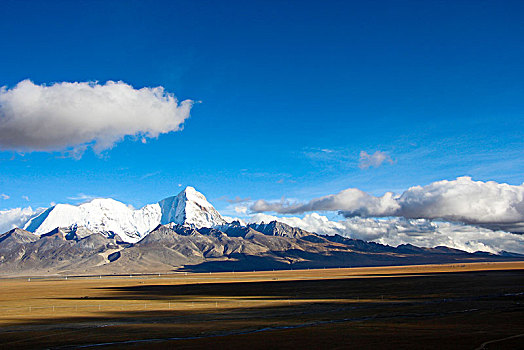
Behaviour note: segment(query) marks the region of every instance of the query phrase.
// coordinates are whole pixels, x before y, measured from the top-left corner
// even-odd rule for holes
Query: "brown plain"
[[[280,348],[303,348],[432,349],[436,348],[455,349],[517,349],[524,343],[524,262],[503,262],[387,267],[273,271],[230,273],[181,273],[149,275],[32,278],[0,278],[0,349],[35,348],[164,348],[191,349],[198,348],[257,349]]]

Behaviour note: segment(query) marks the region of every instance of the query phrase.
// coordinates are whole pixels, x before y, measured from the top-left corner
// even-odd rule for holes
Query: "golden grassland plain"
[[[386,348],[515,349],[524,344],[524,262],[506,262],[408,266],[224,273],[175,273],[167,275],[93,276],[86,277],[10,278],[0,279],[0,349],[35,348],[167,348],[188,349],[209,347],[237,349],[298,348]]]

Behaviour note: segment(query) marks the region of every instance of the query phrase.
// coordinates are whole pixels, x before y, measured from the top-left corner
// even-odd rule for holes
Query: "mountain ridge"
[[[176,196],[168,197],[156,203],[146,205],[139,209],[133,209],[123,203],[110,198],[98,198],[79,205],[58,204],[47,209],[43,212],[29,220],[23,227],[27,231],[42,235],[58,227],[65,228],[84,227],[94,232],[109,236],[113,234],[119,235],[126,243],[136,243],[160,224],[174,223],[197,227],[212,227],[228,223],[207,200],[203,194],[188,186]]]

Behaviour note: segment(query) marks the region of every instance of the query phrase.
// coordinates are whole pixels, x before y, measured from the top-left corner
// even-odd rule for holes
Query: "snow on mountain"
[[[23,228],[40,236],[58,227],[84,227],[92,231],[107,235],[116,234],[125,241],[131,243],[137,242],[160,224],[166,224],[171,222],[196,228],[213,227],[227,223],[202,194],[197,191],[192,187],[187,187],[176,196],[170,197],[154,204],[147,205],[140,209],[135,210],[122,203],[112,199],[96,199],[78,206],[65,204],[59,204],[49,208],[42,213],[27,222]]]
[[[150,231],[158,225],[160,218],[160,213],[158,209],[155,205],[148,205],[138,210],[134,210],[122,203],[112,199],[95,199],[91,201],[77,206],[65,204],[59,204],[48,209],[38,216],[30,220],[23,228],[40,236],[58,227],[85,227],[94,232],[118,234],[123,240],[132,242],[140,239],[142,235]]]
[[[207,200],[204,195],[197,191],[192,187],[187,187],[176,196],[167,198],[158,203],[162,214],[160,224],[166,224],[171,222],[183,225],[184,224],[195,228],[219,226],[228,223],[219,213]]]

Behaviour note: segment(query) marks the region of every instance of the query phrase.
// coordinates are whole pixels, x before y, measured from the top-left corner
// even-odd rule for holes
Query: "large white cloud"
[[[452,181],[438,181],[426,186],[419,186],[411,187],[399,196],[389,192],[379,197],[371,195],[357,189],[348,189],[336,194],[314,199],[306,203],[270,202],[258,200],[250,207],[253,212],[275,212],[283,214],[293,214],[317,211],[338,211],[347,217],[401,217],[413,219],[433,219],[477,225],[492,229],[499,229],[512,232],[524,232],[524,184],[517,186],[490,181],[486,182],[474,181],[469,177],[460,177]]]
[[[437,222],[424,219],[411,219],[397,218],[379,219],[355,217],[340,221],[331,221],[327,217],[314,213],[308,214],[303,217],[280,217],[259,213],[251,216],[249,222],[269,222],[274,220],[315,233],[330,235],[338,234],[346,237],[365,240],[395,246],[402,244],[411,244],[422,247],[428,247],[445,246],[470,252],[483,251],[494,253],[506,251],[524,254],[524,235],[514,234],[502,231],[497,231],[468,225],[444,222]]]
[[[264,200],[258,200],[253,203],[251,210],[255,212],[269,212],[271,211],[283,214],[296,214],[315,211],[350,211],[360,216],[389,216],[389,213],[395,212],[399,209],[399,205],[393,193],[389,192],[381,197],[376,197],[368,194],[358,189],[352,188],[341,191],[337,194],[320,197],[303,204],[301,203],[291,203],[284,200],[276,202],[268,202]]]
[[[160,134],[180,130],[184,121],[188,118],[193,102],[188,99],[179,103],[173,95],[164,91],[163,87],[135,89],[126,83],[109,81],[104,84],[89,82],[62,82],[49,85],[36,85],[28,80],[24,80],[11,89],[4,87],[0,88],[0,149],[20,151],[55,151],[68,150],[78,155],[90,145],[96,152],[107,150],[126,136],[132,136],[143,139],[156,137]]]

